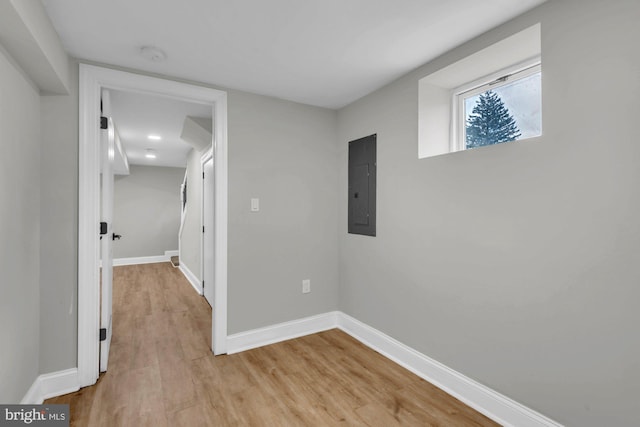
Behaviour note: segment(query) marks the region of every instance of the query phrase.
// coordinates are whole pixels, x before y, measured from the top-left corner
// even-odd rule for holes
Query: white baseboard
[[[113,259],[113,266],[122,266],[144,264],[165,262],[169,260],[163,255],[159,256],[137,257]]]
[[[331,329],[338,328],[374,350],[407,369],[495,421],[505,426],[530,427],[562,427],[562,425],[531,409],[473,380],[437,361],[405,345],[391,337],[341,312],[336,311],[235,334],[227,336],[227,353],[231,354]]]
[[[529,427],[562,427],[562,425],[531,409],[473,380],[437,361],[403,344],[389,336],[343,313],[339,313],[338,327],[364,344],[402,366],[500,424],[506,426]]]
[[[40,386],[39,377],[37,377],[19,404],[41,404],[44,399],[40,399]]]
[[[168,262],[172,256],[178,256],[178,250],[172,250],[170,251],[165,251],[164,255],[137,257],[121,258],[113,259],[113,266],[124,266],[129,265],[148,264],[153,263]]]
[[[195,275],[194,273],[190,271],[188,267],[181,261],[178,267],[185,277],[193,287],[199,295],[203,295],[203,290],[201,282]]]
[[[45,399],[70,393],[79,390],[78,369],[76,368],[64,370],[38,376],[21,402],[21,404],[42,404]]]
[[[232,354],[267,345],[335,328],[337,324],[337,317],[340,312],[331,312],[318,315],[248,331],[231,335],[227,337],[227,354]]]

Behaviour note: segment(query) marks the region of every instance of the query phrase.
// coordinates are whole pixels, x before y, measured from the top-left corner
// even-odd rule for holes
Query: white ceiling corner
[[[185,0],[178,2],[147,0],[41,0],[67,51],[74,57],[217,85],[329,108],[339,108],[379,88],[424,63],[476,36],[544,2],[544,0],[334,0],[312,1],[284,0]],[[152,62],[139,55],[140,47],[151,45],[161,49],[168,55],[164,62]]]

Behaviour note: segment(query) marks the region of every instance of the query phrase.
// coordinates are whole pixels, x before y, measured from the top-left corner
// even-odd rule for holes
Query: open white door
[[[209,157],[203,164],[203,193],[202,197],[203,209],[203,276],[204,296],[212,307],[214,307],[214,224],[213,220],[214,204],[214,173],[213,158]]]
[[[215,203],[215,254],[214,303],[212,331],[213,350],[216,355],[227,353],[227,276],[228,258],[227,254],[228,226],[228,178],[227,93],[220,90],[85,64],[79,64],[79,141],[78,164],[79,168],[78,193],[78,347],[77,357],[79,386],[94,385],[99,375],[98,353],[100,348],[97,341],[100,317],[99,312],[99,273],[98,265],[100,242],[96,227],[100,220],[99,200],[100,136],[98,121],[100,114],[100,96],[103,89],[110,88],[141,93],[158,94],[185,101],[211,105],[214,128],[214,143]]]
[[[101,259],[102,263],[101,274],[101,317],[100,326],[101,330],[100,355],[100,372],[107,371],[109,351],[112,332],[112,295],[113,273],[113,254],[112,250],[114,235],[113,228],[114,174],[113,170],[115,155],[115,130],[112,120],[107,118],[107,129],[101,129],[101,222],[106,223],[106,234],[101,235]]]

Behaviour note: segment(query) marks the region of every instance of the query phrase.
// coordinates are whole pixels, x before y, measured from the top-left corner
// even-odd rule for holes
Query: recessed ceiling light
[[[150,149],[147,149],[145,155],[146,158],[151,159],[155,159],[157,157],[154,151]]]
[[[148,139],[150,140],[154,140],[156,141],[161,140],[161,136],[157,135],[148,135]]]
[[[167,56],[165,52],[158,48],[153,46],[145,46],[140,49],[141,56],[150,61],[155,62],[161,62],[165,60]]]

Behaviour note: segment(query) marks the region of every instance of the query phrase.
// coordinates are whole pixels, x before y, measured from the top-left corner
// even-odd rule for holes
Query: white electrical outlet
[[[306,279],[302,281],[302,293],[310,293],[311,291],[310,284],[310,280],[308,279]]]

